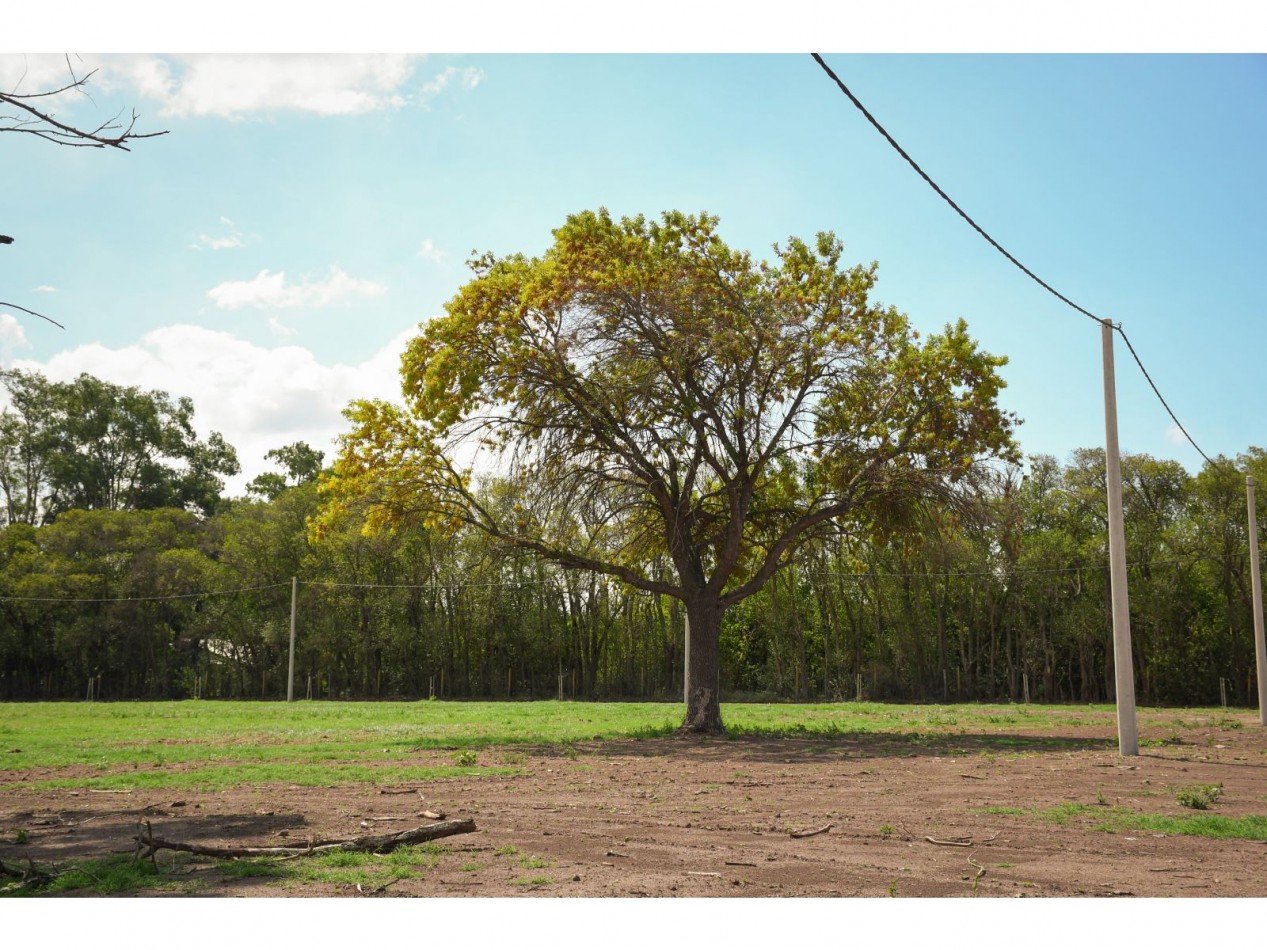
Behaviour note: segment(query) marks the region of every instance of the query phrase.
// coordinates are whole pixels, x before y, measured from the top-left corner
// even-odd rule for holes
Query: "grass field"
[[[644,739],[672,734],[682,720],[683,706],[663,703],[499,702],[263,702],[181,701],[172,702],[4,704],[0,715],[0,786],[102,788],[184,787],[211,790],[246,783],[285,782],[298,785],[418,780],[489,772],[461,753],[490,746],[559,745],[595,740]],[[963,733],[998,737],[1002,749],[1028,735],[1038,742],[1044,730],[1069,730],[1112,711],[1108,706],[925,706],[845,703],[837,704],[726,704],[722,714],[732,737],[870,734],[906,741]],[[1223,710],[1140,710],[1141,744],[1164,745],[1170,732],[1193,721],[1234,722]],[[447,748],[454,751],[452,768],[421,768],[407,764],[412,752]],[[82,766],[73,777],[46,779],[13,773]]]

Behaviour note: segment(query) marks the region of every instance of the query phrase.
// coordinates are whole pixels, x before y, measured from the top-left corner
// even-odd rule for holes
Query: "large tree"
[[[997,405],[1003,359],[980,351],[962,321],[922,341],[902,313],[870,301],[877,267],[841,265],[842,244],[829,233],[809,243],[792,237],[767,263],[726,245],[716,233],[716,217],[669,212],[658,221],[613,218],[603,210],[570,216],[543,257],[485,255],[472,262],[475,276],[410,345],[402,361],[404,405],[359,401],[346,412],[353,425],[326,485],[332,513],[354,498],[370,499],[372,526],[418,519],[435,526],[473,525],[509,547],[531,551],[567,568],[594,571],[639,589],[680,599],[691,623],[686,731],[719,732],[719,633],[724,610],[757,592],[805,546],[842,526],[890,525],[929,498],[952,499],[979,460],[1014,456],[1013,417]]]

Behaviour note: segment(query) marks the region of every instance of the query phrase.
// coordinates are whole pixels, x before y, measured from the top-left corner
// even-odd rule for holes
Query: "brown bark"
[[[720,710],[720,627],[723,610],[717,603],[700,600],[686,605],[690,624],[690,651],[686,717],[680,730],[684,734],[702,734],[719,735],[725,732]]]

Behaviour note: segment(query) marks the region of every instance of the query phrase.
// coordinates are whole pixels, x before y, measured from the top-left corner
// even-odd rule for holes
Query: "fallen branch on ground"
[[[931,836],[925,836],[925,840],[936,845],[962,847],[973,847],[973,843],[971,839],[948,840],[935,838]]]
[[[153,836],[149,823],[145,822],[145,831],[135,835],[138,858],[151,858],[159,850],[166,849],[219,858],[264,857],[292,857],[336,851],[374,853],[384,853],[401,846],[419,843],[453,835],[476,831],[473,818],[440,822],[390,834],[378,835],[365,835],[349,839],[332,839],[301,846],[255,846],[217,847],[167,840]]]
[[[13,887],[28,886],[34,888],[44,887],[56,879],[61,873],[45,871],[36,868],[28,857],[26,870],[22,871],[15,867],[8,867],[0,860],[0,878],[16,878],[16,884],[6,886],[5,890]]]
[[[825,833],[830,830],[834,825],[828,824],[820,828],[808,831],[795,831],[790,833],[791,838],[803,838],[810,837]]]

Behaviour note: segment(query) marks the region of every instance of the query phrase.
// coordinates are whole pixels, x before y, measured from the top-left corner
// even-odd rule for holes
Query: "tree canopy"
[[[187,397],[174,399],[166,392],[116,384],[84,374],[69,382],[51,382],[37,372],[11,370],[0,374],[0,382],[9,393],[10,405],[0,413],[0,485],[9,521],[35,524],[72,509],[110,510],[176,507],[208,514],[218,505],[224,477],[238,473],[236,451],[216,431],[200,441],[193,428],[194,406]]]
[[[389,525],[415,518],[434,526],[472,525],[511,547],[532,551],[564,567],[590,570],[683,601],[692,625],[687,729],[718,731],[718,635],[723,611],[760,590],[801,548],[843,526],[869,530],[903,518],[929,499],[952,499],[979,460],[1015,457],[1013,417],[997,405],[1004,359],[979,350],[962,321],[922,340],[903,313],[871,301],[877,266],[844,266],[840,240],[825,232],[809,243],[792,237],[765,262],[723,243],[714,216],[667,212],[658,220],[613,217],[603,211],[570,215],[543,257],[485,255],[472,262],[475,276],[409,346],[402,363],[404,406],[374,400],[355,403],[347,413],[353,425],[325,487],[336,502],[368,496],[372,524]]]

